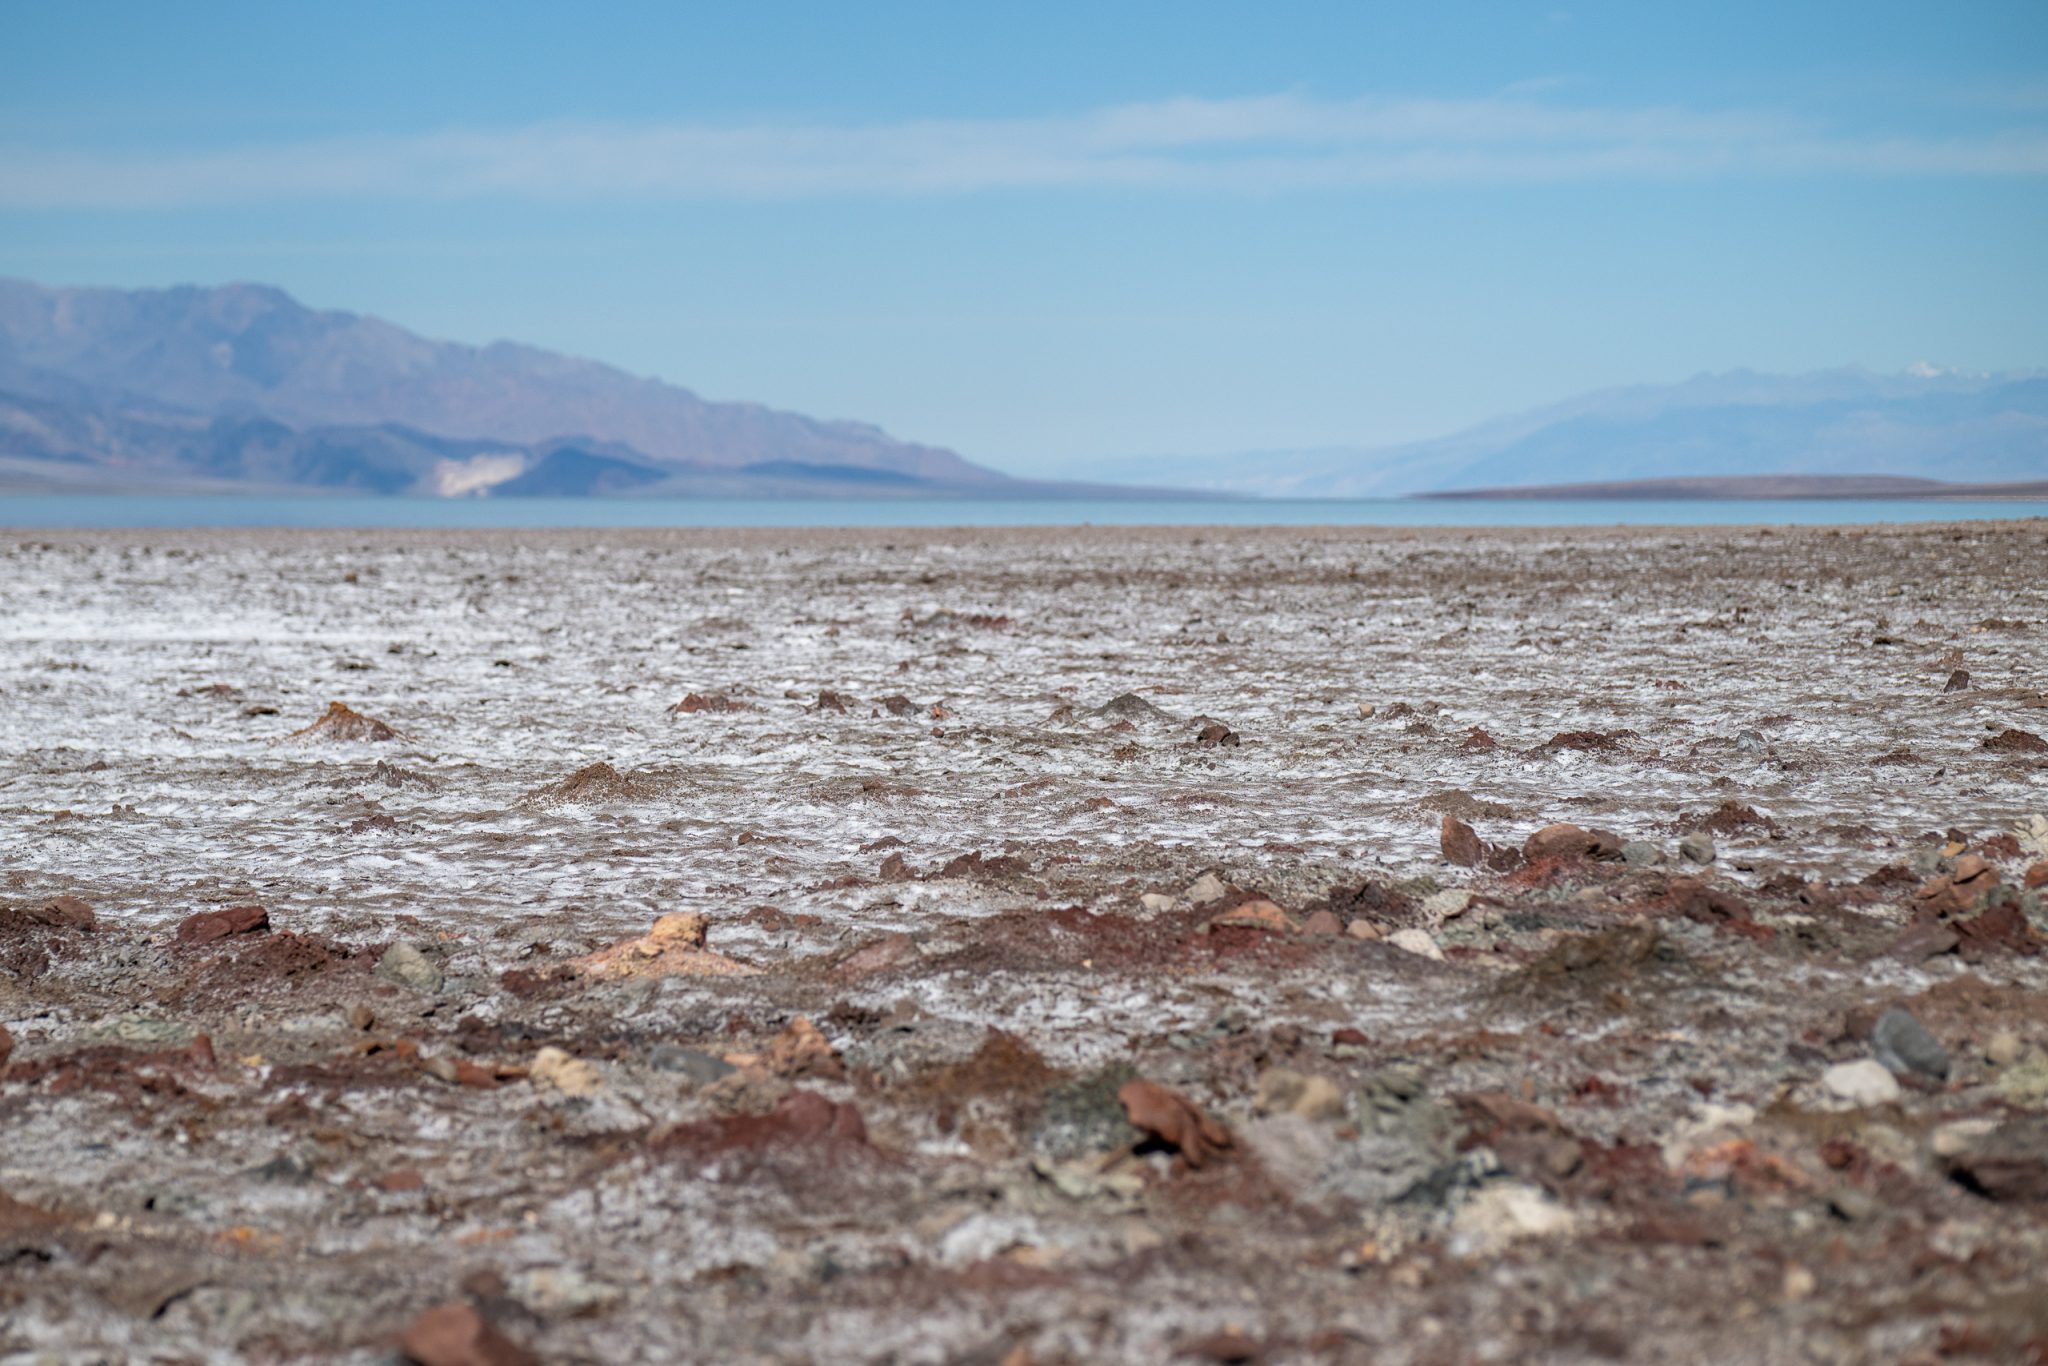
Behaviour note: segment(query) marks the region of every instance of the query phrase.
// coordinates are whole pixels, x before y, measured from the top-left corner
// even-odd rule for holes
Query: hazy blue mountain
[[[258,285],[153,290],[59,289],[0,279],[0,390],[12,403],[0,439],[26,443],[16,424],[57,429],[80,459],[113,458],[139,441],[161,456],[168,433],[221,419],[267,419],[295,437],[237,431],[190,437],[194,467],[244,465],[250,477],[361,488],[393,486],[397,469],[413,471],[412,487],[443,460],[525,452],[564,437],[622,447],[602,457],[693,479],[764,464],[819,470],[859,470],[903,476],[918,488],[1003,491],[1012,481],[943,449],[898,441],[871,425],[815,419],[751,404],[709,402],[681,388],[591,362],[504,342],[478,347],[426,340],[373,317],[305,308],[280,290]],[[577,484],[576,471],[558,460],[539,481]],[[29,458],[22,444],[0,448],[10,462]],[[434,442],[474,443],[466,453],[440,451]]]
[[[1446,489],[1558,484],[1667,477],[1790,474],[1894,475],[1957,482],[2004,482],[2048,478],[2048,371],[1993,376],[1924,371],[1890,375],[1849,369],[1788,376],[1739,371],[1668,385],[1608,390],[1488,423],[1451,436],[1391,447],[1264,451],[1222,456],[1093,462],[1098,475],[1268,496],[1394,496]]]

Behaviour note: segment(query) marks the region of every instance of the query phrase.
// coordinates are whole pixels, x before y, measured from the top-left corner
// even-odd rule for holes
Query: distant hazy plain
[[[0,495],[0,528],[283,527],[333,528],[878,527],[1144,525],[1328,525],[1359,526],[1840,525],[2048,517],[2048,501],[1778,500],[1214,500],[919,498],[883,499],[717,499],[543,498],[464,500],[347,496]]]

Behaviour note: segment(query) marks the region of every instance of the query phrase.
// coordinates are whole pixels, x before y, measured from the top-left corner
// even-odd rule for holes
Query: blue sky
[[[277,282],[314,305],[373,312],[429,335],[478,342],[507,337],[607,360],[708,394],[866,420],[1019,471],[1109,455],[1367,444],[1425,436],[1588,389],[1724,369],[1900,368],[1918,360],[1982,371],[2048,365],[2048,4],[1760,4],[796,4],[733,5],[26,5],[0,7],[0,273],[55,283]]]

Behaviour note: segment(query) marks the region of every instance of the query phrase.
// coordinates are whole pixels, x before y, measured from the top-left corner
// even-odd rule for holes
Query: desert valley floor
[[[40,1361],[801,1362],[2044,1362],[2048,1347],[2048,522],[1865,528],[1514,531],[1177,529],[675,532],[11,532],[0,539],[0,1358]]]

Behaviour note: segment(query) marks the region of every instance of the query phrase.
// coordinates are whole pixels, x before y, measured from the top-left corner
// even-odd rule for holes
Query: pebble
[[[1413,927],[1399,930],[1386,937],[1386,942],[1413,954],[1438,962],[1444,961],[1444,954],[1432,936],[1424,930]]]
[[[1871,1038],[1877,1060],[1895,1074],[1913,1072],[1937,1080],[1947,1079],[1951,1062],[1941,1044],[1909,1011],[1894,1005],[1882,1014],[1873,1028]]]
[[[1902,1093],[1897,1080],[1883,1064],[1875,1059],[1866,1058],[1832,1065],[1821,1076],[1821,1086],[1832,1095],[1857,1107],[1866,1108],[1898,1101]]]
[[[1156,892],[1146,892],[1139,897],[1139,902],[1142,909],[1151,914],[1159,914],[1171,909],[1175,903],[1175,898],[1170,895]]]
[[[1736,740],[1736,746],[1739,752],[1759,758],[1767,753],[1767,744],[1761,734],[1753,730],[1746,730],[1739,733]]]
[[[1376,940],[1381,938],[1382,934],[1379,928],[1364,918],[1352,920],[1346,929],[1346,934],[1350,937],[1361,940]]]
[[[2009,1031],[2000,1031],[1992,1036],[1985,1048],[1985,1058],[1994,1065],[2002,1067],[2009,1066],[2021,1057],[2022,1043],[2018,1035]]]
[[[1476,894],[1466,889],[1450,889],[1430,894],[1421,902],[1421,910],[1434,923],[1440,924],[1463,915],[1476,899]]]
[[[190,1026],[137,1012],[129,1012],[116,1017],[98,1032],[102,1036],[126,1044],[147,1047],[170,1048],[181,1047],[195,1040],[196,1031]]]
[[[1712,835],[1704,831],[1695,831],[1685,836],[1679,843],[1679,854],[1682,860],[1699,865],[1711,864],[1718,855]]]
[[[603,1312],[625,1297],[623,1288],[591,1277],[574,1267],[540,1267],[521,1272],[513,1280],[510,1288],[514,1299],[548,1319],[585,1317]]]
[[[659,1044],[650,1051],[649,1060],[652,1066],[663,1071],[677,1073],[698,1085],[707,1085],[735,1071],[735,1067],[723,1059],[701,1051],[670,1044]]]
[[[532,1080],[572,1097],[589,1095],[600,1089],[603,1083],[595,1066],[588,1061],[572,1057],[560,1048],[549,1046],[538,1051],[529,1066],[529,1075]]]
[[[393,944],[380,958],[374,971],[376,976],[421,993],[431,995],[440,991],[444,981],[443,974],[413,942],[401,940]]]
[[[1222,899],[1228,892],[1228,888],[1215,873],[1205,873],[1187,888],[1184,894],[1187,901],[1196,906],[1203,906]]]
[[[1454,1256],[1469,1257],[1491,1254],[1519,1238],[1553,1236],[1571,1232],[1577,1225],[1577,1216],[1538,1187],[1521,1181],[1504,1180],[1487,1183],[1459,1207],[1453,1218],[1449,1246]]]
[[[1376,705],[1369,703],[1359,703],[1357,708],[1360,719],[1371,719],[1376,713]]]
[[[1652,867],[1663,863],[1665,856],[1662,849],[1654,842],[1638,840],[1624,843],[1620,851],[1623,862],[1632,867]]]
[[[2009,1104],[2025,1109],[2034,1109],[2048,1103],[2048,1056],[2036,1050],[2029,1052],[2002,1070],[1996,1084],[1998,1092]]]
[[[1330,1120],[1341,1118],[1346,1111],[1344,1091],[1326,1077],[1274,1067],[1262,1074],[1258,1080],[1254,1109],[1265,1114],[1288,1112],[1313,1120]]]

